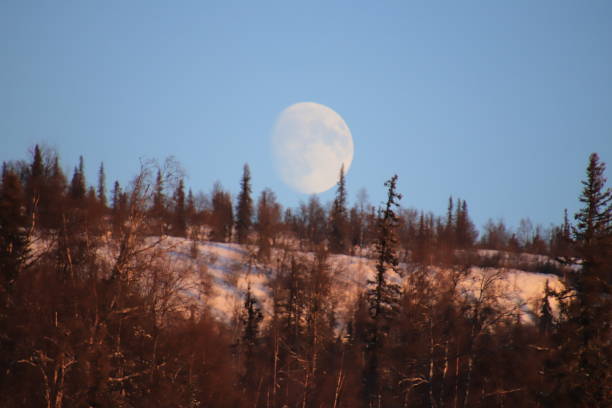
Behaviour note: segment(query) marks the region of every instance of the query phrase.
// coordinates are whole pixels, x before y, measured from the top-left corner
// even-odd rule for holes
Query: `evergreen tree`
[[[469,216],[466,201],[458,199],[456,211],[456,242],[459,248],[470,248],[473,244],[477,236],[477,232]]]
[[[119,206],[119,201],[121,193],[121,189],[120,185],[118,181],[115,181],[113,186],[111,207],[113,211],[117,211]]]
[[[119,181],[115,181],[114,184],[112,194],[112,206],[111,210],[113,230],[116,235],[118,233],[123,222],[122,190]]]
[[[540,254],[544,255],[548,253],[547,245],[545,241],[542,237],[542,230],[541,226],[537,226],[534,234],[529,245],[529,251],[535,254]]]
[[[57,185],[61,185],[62,187],[62,193],[64,192],[63,189],[65,189],[66,185],[66,178],[63,172],[59,163],[59,159],[56,155],[53,160],[53,165],[51,171],[51,179],[56,178],[58,181]]]
[[[196,211],[194,195],[193,194],[191,188],[190,188],[188,192],[186,206],[186,217],[188,225],[193,226],[196,222]]]
[[[585,247],[591,247],[597,239],[607,236],[612,230],[612,192],[609,188],[605,189],[606,179],[604,175],[605,169],[605,164],[599,162],[599,157],[596,153],[592,153],[589,159],[589,164],[587,168],[587,180],[581,182],[584,186],[580,200],[585,206],[575,216],[577,223],[576,227],[574,231],[576,239]]]
[[[241,321],[243,328],[242,340],[243,344],[252,349],[256,346],[259,333],[259,325],[263,319],[263,314],[259,302],[252,292],[251,287],[249,282],[245,296],[243,314],[241,317]]]
[[[95,206],[97,202],[97,197],[96,192],[93,186],[92,187],[91,185],[87,191],[86,199],[87,197],[87,205],[90,206]]]
[[[98,179],[97,199],[104,209],[107,205],[106,188],[106,179],[104,167],[103,163],[100,164]]]
[[[232,228],[234,224],[234,219],[231,196],[229,192],[224,191],[222,187],[219,183],[216,183],[213,189],[212,198],[212,212],[210,221],[212,229],[211,234],[211,238],[213,241],[224,242],[230,242],[232,235]]]
[[[556,257],[559,257],[559,260],[564,263],[568,262],[567,260],[571,255],[571,246],[572,242],[571,235],[571,226],[569,222],[567,208],[564,211],[564,220],[562,225],[554,228],[551,234],[550,247],[551,254]]]
[[[173,231],[176,236],[185,237],[187,228],[186,215],[185,201],[184,184],[183,179],[180,179],[177,187],[174,194],[174,208]]]
[[[387,275],[389,270],[399,274],[399,261],[396,253],[397,241],[397,231],[399,220],[397,212],[401,195],[396,192],[398,176],[394,175],[391,179],[384,183],[387,188],[387,200],[385,206],[379,210],[378,221],[378,237],[376,243],[376,275],[374,280],[368,280],[367,298],[371,322],[368,332],[366,347],[367,359],[364,376],[366,398],[372,403],[381,405],[381,389],[379,360],[391,322],[398,310],[401,291],[400,285],[391,282]]]
[[[74,200],[83,200],[85,197],[87,191],[84,173],[84,163],[83,158],[84,157],[80,156],[79,161],[79,166],[74,168],[73,176],[71,181],[70,190],[70,197]]]
[[[59,164],[59,159],[57,156],[54,158],[54,162],[51,173],[50,185],[51,189],[55,191],[55,192],[59,197],[64,196],[67,185],[67,180],[65,175]]]
[[[574,231],[577,254],[582,260],[582,270],[572,275],[566,283],[567,287],[558,297],[561,305],[562,317],[557,335],[557,342],[556,352],[549,363],[549,374],[555,381],[555,387],[548,396],[548,402],[560,405],[591,407],[609,407],[612,403],[612,397],[609,386],[612,380],[611,353],[612,290],[611,285],[612,257],[612,233],[611,229],[612,215],[610,189],[606,189],[605,164],[599,162],[598,156],[594,153],[590,157],[587,169],[587,180],[581,183],[585,186],[579,200],[585,205],[575,216],[577,223]]]
[[[344,170],[344,163],[340,170],[339,180],[337,184],[336,196],[333,202],[330,214],[330,228],[328,238],[330,251],[333,253],[346,253],[349,242],[348,241],[348,217],[346,205],[347,195],[346,190]]]
[[[568,208],[564,209],[564,220],[563,224],[562,233],[563,238],[566,242],[570,242],[571,240],[571,226],[569,222],[567,209]]]
[[[2,272],[0,286],[2,292],[10,292],[28,252],[28,238],[26,233],[27,219],[23,211],[23,194],[20,180],[16,173],[8,168],[5,162],[3,163],[2,170],[2,184],[0,188],[0,269]],[[0,304],[1,311],[5,305]],[[0,292],[0,299],[4,298]]]
[[[44,165],[41,151],[38,145],[35,145],[32,162],[30,166],[30,170],[28,176],[26,188],[26,201],[27,211],[30,215],[35,211],[37,211],[40,204],[41,194],[41,190],[44,185]]]
[[[452,196],[449,196],[445,228],[445,239],[448,247],[450,251],[453,251],[455,246],[455,215],[453,212],[453,201]]]
[[[88,226],[93,233],[99,232],[100,222],[103,215],[103,207],[101,207],[98,201],[96,190],[93,186],[89,186],[85,200],[85,204],[84,207],[86,211],[86,218]]]
[[[548,335],[552,329],[553,321],[553,316],[552,311],[549,300],[551,293],[548,280],[546,280],[544,292],[544,295],[542,299],[542,303],[540,308],[539,319],[539,329],[541,335]]]
[[[240,192],[238,197],[238,201],[236,209],[236,236],[238,243],[242,244],[247,242],[248,236],[251,228],[253,215],[253,202],[251,196],[251,179],[250,170],[248,164],[245,164],[243,168],[243,173],[240,185]]]
[[[59,229],[62,222],[62,216],[65,210],[65,196],[67,184],[67,179],[60,166],[59,162],[59,158],[55,156],[51,170],[51,173],[48,182],[48,192],[46,200],[47,201],[46,206],[47,210],[41,219],[41,224],[45,227],[53,229]]]
[[[430,252],[431,246],[431,232],[428,225],[425,214],[421,211],[419,218],[417,231],[416,236],[416,241],[413,252],[413,261],[418,263],[427,264],[431,262]]]
[[[33,161],[31,167],[30,178],[34,181],[38,181],[42,179],[44,175],[44,167],[42,155],[39,145],[35,145],[33,157]]]
[[[241,345],[243,350],[244,358],[244,369],[241,380],[244,386],[254,383],[255,359],[255,354],[259,339],[259,327],[263,319],[263,315],[260,304],[258,300],[251,291],[251,287],[249,282],[246,292],[242,315],[240,317],[240,321],[242,325]]]
[[[454,218],[453,209],[453,201],[452,196],[449,196],[448,206],[447,209],[446,226],[447,230],[451,230],[452,229],[454,224],[453,222]]]

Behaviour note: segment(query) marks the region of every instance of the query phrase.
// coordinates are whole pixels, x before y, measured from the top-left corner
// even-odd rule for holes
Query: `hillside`
[[[209,196],[186,195],[183,181],[146,164],[126,189],[115,183],[111,200],[106,199],[102,170],[98,193],[85,185],[82,160],[69,187],[56,159],[47,164],[37,147],[30,167],[16,162],[4,166],[0,197],[0,263],[2,274],[0,315],[0,363],[0,395],[10,395],[8,406],[93,406],[272,407],[541,406],[571,406],[575,387],[587,387],[589,406],[596,406],[607,390],[610,310],[610,192],[602,193],[601,167],[592,155],[588,182],[598,188],[587,190],[579,200],[594,203],[576,215],[576,227],[565,217],[564,223],[545,234],[538,228],[511,232],[500,222],[486,225],[480,240],[463,199],[450,200],[446,217],[400,207],[396,175],[386,182],[388,200],[377,209],[370,205],[348,207],[342,181],[332,204],[324,206],[315,196],[297,208],[283,208],[271,190],[264,190],[255,204],[251,196],[248,167],[244,168],[241,193],[236,200],[218,184]],[[177,180],[173,193],[167,187]]]
[[[181,302],[199,307],[206,306],[217,319],[228,322],[239,313],[244,301],[244,294],[249,284],[253,293],[263,304],[266,319],[272,315],[272,303],[270,293],[271,280],[276,274],[274,266],[262,264],[254,261],[248,247],[237,244],[203,241],[196,244],[197,254],[193,256],[194,244],[188,238],[166,237],[160,245],[170,257],[175,268],[181,275]],[[563,286],[558,276],[524,271],[516,269],[471,267],[461,276],[459,285],[462,298],[477,297],[482,283],[487,280],[494,281],[495,290],[499,297],[499,303],[507,313],[515,313],[520,308],[522,322],[533,324],[543,295],[546,281],[552,290],[560,290]],[[329,262],[332,279],[332,297],[335,301],[335,308],[340,324],[345,324],[358,297],[366,288],[367,280],[375,278],[374,260],[363,257],[343,255],[330,255]],[[452,273],[452,268],[430,267],[427,272],[434,281]],[[534,258],[541,263],[549,261],[546,257],[521,254],[522,259]],[[396,281],[408,286],[408,277],[402,278],[395,276]],[[552,311],[557,312],[557,303],[551,298]],[[313,254],[297,252],[294,256],[308,257]],[[417,266],[402,264],[407,271]],[[276,250],[275,255],[282,258],[282,250]],[[487,255],[493,255],[490,250]]]

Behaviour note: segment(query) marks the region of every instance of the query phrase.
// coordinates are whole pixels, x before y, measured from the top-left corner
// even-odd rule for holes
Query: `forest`
[[[0,407],[440,407],[608,407],[612,405],[611,347],[612,277],[612,190],[606,186],[605,165],[595,152],[589,157],[579,198],[581,209],[558,226],[543,228],[524,218],[516,230],[491,219],[480,232],[471,220],[466,200],[450,196],[445,215],[403,207],[399,176],[393,175],[385,182],[386,194],[379,206],[371,205],[364,190],[350,207],[344,171],[340,170],[334,201],[325,205],[315,195],[295,208],[284,207],[270,189],[252,192],[250,167],[245,163],[236,198],[218,182],[209,193],[194,192],[185,185],[185,175],[176,159],[143,162],[129,184],[107,183],[103,163],[93,184],[86,180],[83,156],[68,177],[55,151],[36,145],[29,159],[3,162],[0,190]],[[224,320],[215,315],[206,300],[215,289],[205,268],[200,301],[181,304],[182,265],[202,259],[201,243],[221,243],[241,252],[241,272],[265,276],[265,297],[249,285],[240,290],[240,307]],[[561,285],[543,287],[533,313],[526,317],[523,309],[504,307],[498,284],[511,269],[557,278]],[[346,313],[336,308],[342,294],[334,289],[338,259],[365,259],[373,269]],[[188,262],[174,263],[167,241],[189,243]],[[470,294],[462,286],[475,269],[482,272]]]

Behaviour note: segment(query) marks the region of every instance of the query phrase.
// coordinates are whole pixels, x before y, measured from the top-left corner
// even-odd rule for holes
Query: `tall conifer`
[[[104,208],[107,206],[106,187],[106,179],[104,167],[104,163],[101,163],[99,168],[98,179],[97,198],[100,203]]]
[[[183,179],[180,179],[177,187],[174,194],[174,211],[173,228],[175,236],[185,237],[186,235],[187,224],[186,215],[185,199],[184,184]]]
[[[330,250],[334,253],[346,253],[348,245],[348,215],[346,205],[346,190],[344,170],[344,165],[342,165],[340,170],[339,179],[337,185],[336,196],[333,202],[330,214],[330,228],[328,237]]]
[[[576,252],[582,260],[581,271],[571,275],[566,283],[566,290],[558,295],[561,304],[562,318],[557,335],[557,347],[548,367],[548,375],[555,380],[555,387],[548,396],[547,402],[561,406],[609,407],[612,403],[612,396],[609,385],[612,381],[612,364],[610,351],[612,347],[611,327],[612,313],[612,238],[612,191],[606,187],[605,164],[599,162],[598,154],[594,153],[590,156],[587,171],[587,179],[582,182],[584,188],[579,199],[585,206],[574,215],[577,223],[574,229]]]
[[[391,322],[398,312],[401,289],[400,285],[392,282],[386,274],[391,270],[399,275],[399,260],[397,254],[397,230],[399,222],[397,211],[401,194],[396,192],[398,176],[394,175],[391,179],[384,183],[387,188],[387,202],[379,211],[378,220],[378,235],[376,243],[376,274],[374,280],[368,280],[367,298],[371,320],[367,338],[366,349],[367,360],[364,375],[366,398],[373,404],[381,405],[380,357]]]
[[[247,163],[243,168],[243,173],[240,185],[240,192],[238,196],[238,200],[236,210],[236,235],[238,243],[242,244],[247,242],[248,236],[252,225],[253,211],[253,201],[251,195],[251,180],[250,169]]]

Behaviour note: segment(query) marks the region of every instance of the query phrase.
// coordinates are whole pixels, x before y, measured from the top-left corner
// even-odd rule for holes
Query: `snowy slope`
[[[197,255],[193,255],[192,241],[186,239],[170,237],[163,241],[163,248],[173,260],[172,265],[183,274],[184,279],[180,292],[184,301],[194,303],[205,304],[216,318],[229,322],[242,306],[244,292],[249,284],[253,293],[262,303],[266,317],[271,316],[272,306],[269,294],[268,282],[274,272],[272,268],[264,265],[258,265],[253,261],[248,248],[239,245],[211,242],[202,242],[197,244]],[[562,289],[562,284],[557,276],[527,272],[514,269],[497,269],[472,267],[461,279],[459,283],[460,300],[477,298],[483,283],[491,283],[488,290],[494,290],[501,307],[509,311],[521,310],[523,322],[532,321],[534,313],[539,309],[546,281],[552,289]],[[336,255],[329,258],[333,280],[333,296],[336,300],[336,313],[341,322],[345,321],[358,295],[366,286],[367,280],[373,278],[375,272],[373,260],[343,255]],[[441,279],[447,271],[436,268],[431,268],[432,279]],[[557,306],[551,299],[551,305],[556,312]],[[393,277],[400,283],[400,277]],[[207,286],[206,290],[202,290],[202,286]]]

